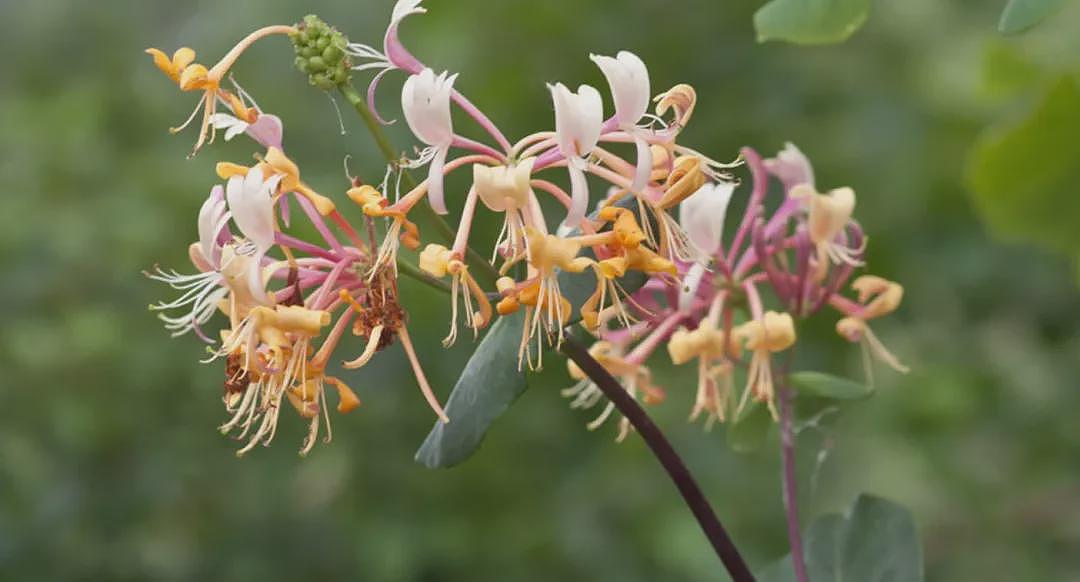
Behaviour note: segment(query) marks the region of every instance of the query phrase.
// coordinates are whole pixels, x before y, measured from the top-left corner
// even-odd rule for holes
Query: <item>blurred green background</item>
[[[194,160],[184,160],[195,134],[167,134],[195,105],[152,66],[143,48],[191,46],[211,62],[251,29],[318,13],[357,41],[380,44],[391,1],[73,2],[0,1],[0,167],[0,306],[0,578],[15,580],[223,580],[332,579],[383,580],[712,580],[724,575],[696,525],[639,438],[616,446],[613,425],[588,433],[589,414],[571,412],[556,391],[569,382],[560,363],[552,363],[493,431],[477,456],[454,470],[426,471],[411,458],[433,421],[397,348],[347,379],[366,403],[357,413],[336,419],[333,443],[300,460],[301,422],[285,417],[275,444],[238,461],[234,442],[219,436],[221,365],[199,365],[205,348],[190,337],[171,341],[145,306],[170,292],[139,273],[155,264],[187,270],[186,250],[217,159],[247,161],[252,149],[243,139],[211,146]],[[815,48],[755,43],[751,17],[758,2],[549,0],[431,0],[429,15],[407,21],[402,37],[430,65],[462,72],[458,85],[513,137],[551,126],[547,81],[605,83],[586,55],[632,49],[650,65],[655,92],[684,81],[698,88],[699,108],[682,141],[725,160],[746,144],[770,154],[792,139],[814,159],[820,186],[852,185],[860,194],[857,216],[871,234],[872,270],[906,284],[905,306],[874,329],[914,370],[904,378],[879,369],[879,394],[851,407],[825,432],[804,431],[801,446],[804,518],[847,506],[859,491],[887,496],[912,508],[921,527],[929,580],[1080,580],[1080,390],[1080,296],[1070,258],[994,237],[982,223],[963,181],[965,158],[981,130],[1030,108],[1051,72],[1077,69],[1080,9],[1077,3],[1028,35],[1006,40],[994,32],[1001,2],[876,2],[866,27],[843,45]],[[692,372],[657,362],[658,375],[670,398],[652,412],[683,454],[751,563],[762,566],[786,552],[775,441],[759,454],[737,455],[724,446],[724,433],[684,423],[693,395]],[[287,40],[260,42],[234,70],[263,108],[285,118],[287,147],[315,188],[339,197],[345,185],[341,158],[351,153],[351,171],[377,182],[384,167],[357,118],[343,108],[345,136],[331,103],[294,70]],[[425,365],[444,398],[472,346],[440,350],[446,316],[444,297],[406,282],[404,293]],[[858,350],[834,337],[829,316],[802,332],[800,365],[860,377]],[[401,77],[392,75],[379,96],[384,114],[394,116]],[[402,150],[409,142],[400,123],[390,130]],[[827,461],[815,468],[817,453],[830,442]]]

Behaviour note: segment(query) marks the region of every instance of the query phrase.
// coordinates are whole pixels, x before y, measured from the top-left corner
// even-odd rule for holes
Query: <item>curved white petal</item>
[[[449,146],[453,139],[453,132],[450,105],[450,97],[457,74],[449,75],[446,71],[436,76],[430,68],[426,68],[419,73],[411,76],[406,81],[402,90],[402,108],[409,128],[418,139],[430,146],[443,147]]]
[[[641,192],[648,184],[653,167],[653,157],[651,148],[648,142],[640,135],[635,135],[635,144],[637,152],[637,158],[635,176],[630,189],[634,192]]]
[[[680,204],[680,224],[686,232],[691,242],[700,250],[709,254],[715,254],[720,247],[727,208],[734,190],[734,184],[722,183],[707,183]]]
[[[691,266],[683,278],[683,282],[678,299],[678,306],[680,311],[688,313],[693,306],[693,300],[697,295],[697,291],[707,270],[706,265],[701,262],[695,262]]]
[[[427,12],[426,8],[420,6],[423,0],[398,0],[392,10],[391,21],[391,25],[395,25],[408,16],[414,14],[422,14]]]
[[[568,167],[571,184],[571,204],[566,218],[564,224],[572,228],[577,228],[585,216],[587,208],[589,196],[587,181],[584,171],[575,164],[571,163]]]
[[[597,144],[601,133],[603,121],[603,110],[602,99],[598,91],[589,85],[581,85],[576,93],[570,91],[563,83],[548,86],[552,94],[555,112],[557,142],[563,155],[570,159],[587,156]]]
[[[648,110],[651,95],[650,82],[647,67],[641,59],[629,51],[620,51],[614,58],[600,55],[590,55],[591,60],[601,69],[609,84],[616,110],[616,119],[620,127],[627,128],[635,125]]]
[[[198,229],[200,250],[206,262],[216,269],[218,265],[216,250],[218,246],[217,241],[218,235],[229,219],[229,214],[224,196],[224,188],[220,185],[216,185],[211,191],[207,199],[201,207],[198,218]]]
[[[262,169],[257,167],[249,171],[246,176],[232,176],[226,186],[226,197],[233,220],[244,236],[255,245],[261,254],[272,246],[275,235],[272,194],[281,178],[278,174],[264,181]]]
[[[430,163],[427,184],[427,195],[429,203],[437,214],[444,215],[448,213],[445,203],[444,194],[444,179],[443,172],[446,159],[448,152],[447,148],[438,148]]]

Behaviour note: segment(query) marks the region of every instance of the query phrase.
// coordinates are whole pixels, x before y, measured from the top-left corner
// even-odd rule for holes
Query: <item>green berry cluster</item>
[[[294,62],[296,67],[302,72],[308,75],[310,84],[324,90],[330,90],[349,81],[351,64],[346,53],[348,38],[315,15],[308,15],[297,26],[297,32],[290,35],[296,55]]]

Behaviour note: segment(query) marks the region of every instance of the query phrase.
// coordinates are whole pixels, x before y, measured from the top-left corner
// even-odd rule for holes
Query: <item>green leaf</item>
[[[873,389],[866,384],[819,372],[804,371],[790,374],[789,379],[790,384],[802,394],[807,394],[824,398],[838,400],[856,400],[865,398],[873,394]]]
[[[1080,149],[1076,145],[1080,130],[1080,90],[1074,77],[1067,75],[1057,79],[1030,113],[1021,120],[988,130],[979,138],[969,158],[966,178],[977,208],[992,230],[1001,237],[1038,244],[1074,255],[1080,248],[1080,228],[1076,228],[1076,217],[1080,216]]]
[[[518,348],[524,324],[524,314],[519,312],[498,319],[473,353],[460,376],[446,404],[445,411],[451,422],[445,424],[438,421],[416,453],[415,460],[429,468],[451,467],[464,461],[477,450],[490,426],[526,390],[526,375],[518,366]]]
[[[1010,0],[1002,14],[998,26],[999,31],[1004,34],[1017,34],[1035,26],[1062,6],[1064,0]]]
[[[766,405],[755,402],[738,417],[728,424],[727,431],[727,443],[732,450],[738,453],[749,453],[756,452],[764,445],[770,429],[774,423],[770,413]]]
[[[829,44],[843,42],[862,26],[869,12],[870,0],[771,0],[757,11],[753,17],[759,43],[771,40],[780,40],[798,44]]]
[[[892,501],[864,494],[859,496],[847,515],[827,514],[814,520],[803,535],[805,561],[809,579],[815,582],[839,581],[919,582],[924,579],[922,553],[913,518],[907,509]],[[794,582],[795,578],[790,554],[765,569],[757,577],[760,582]]]

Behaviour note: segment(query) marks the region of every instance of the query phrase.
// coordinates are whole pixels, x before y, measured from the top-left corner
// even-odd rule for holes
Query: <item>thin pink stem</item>
[[[647,338],[637,345],[627,357],[626,360],[633,364],[640,364],[646,361],[660,344],[683,318],[683,314],[675,312],[662,321],[660,324]]]
[[[344,248],[330,230],[324,219],[317,211],[312,204],[306,197],[296,194],[295,198],[303,211],[323,238],[331,247],[335,252],[342,256],[346,256],[346,252]]]
[[[451,99],[465,112],[471,117],[498,142],[501,147],[508,153],[512,150],[512,146],[509,141],[505,136],[491,120],[457,90],[453,90],[451,94]]]
[[[753,179],[753,188],[742,221],[729,249],[728,261],[732,261],[741,248],[742,242],[748,233],[761,206],[766,193],[768,177],[759,154],[752,148],[742,148],[741,152],[751,170]]]

